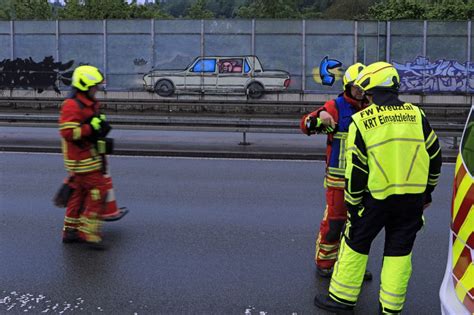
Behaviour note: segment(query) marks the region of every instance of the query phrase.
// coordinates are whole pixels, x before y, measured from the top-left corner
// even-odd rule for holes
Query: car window
[[[218,67],[219,73],[242,73],[243,66],[242,68],[243,60],[240,58],[230,58],[228,59],[220,59],[218,63]]]
[[[216,59],[204,59],[198,61],[191,70],[193,72],[215,72],[216,66]]]
[[[244,73],[248,73],[250,70],[250,66],[247,61],[248,60],[245,60],[244,69]]]
[[[463,136],[463,140],[461,146],[461,154],[468,170],[472,177],[474,174],[474,107],[473,107],[470,114],[469,119],[466,125]]]

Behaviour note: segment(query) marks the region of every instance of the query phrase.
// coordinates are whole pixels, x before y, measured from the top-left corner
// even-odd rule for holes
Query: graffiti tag
[[[334,84],[335,80],[335,75],[329,71],[329,70],[341,67],[342,65],[343,64],[339,61],[334,59],[329,59],[326,55],[321,62],[319,70],[320,74],[321,81],[323,85],[327,85],[331,86]]]
[[[463,64],[456,61],[441,59],[431,63],[428,58],[421,56],[417,56],[414,61],[403,64],[395,62],[392,63],[399,72],[401,84],[400,91],[405,92],[465,92],[474,93],[474,64],[467,62]]]
[[[35,62],[31,57],[26,59],[16,58],[15,60],[5,59],[0,62],[0,89],[10,89],[19,88],[26,89],[31,88],[40,93],[51,87],[58,93],[60,93],[57,83],[59,79],[66,85],[71,85],[72,71],[64,72],[67,70],[73,65],[74,61],[72,60],[66,63],[54,62],[52,55],[44,58],[42,62]]]
[[[134,64],[134,65],[138,66],[142,66],[147,64],[148,62],[148,61],[142,58],[135,58],[133,62]]]

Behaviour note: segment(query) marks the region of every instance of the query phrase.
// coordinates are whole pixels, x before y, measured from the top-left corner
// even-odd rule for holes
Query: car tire
[[[253,99],[257,99],[262,97],[265,91],[263,85],[257,82],[253,82],[249,84],[246,90],[248,96]]]
[[[155,85],[154,90],[159,96],[166,97],[173,95],[175,91],[173,83],[169,80],[159,80]]]

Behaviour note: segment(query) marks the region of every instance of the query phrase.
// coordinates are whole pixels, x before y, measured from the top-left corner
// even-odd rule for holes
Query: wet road
[[[328,281],[315,278],[313,261],[315,233],[324,208],[324,191],[322,187],[323,166],[322,162],[126,157],[115,156],[110,159],[118,204],[130,207],[131,213],[121,221],[105,224],[104,233],[111,245],[107,251],[94,251],[77,244],[63,245],[60,240],[64,210],[52,207],[51,198],[64,176],[61,155],[52,154],[0,153],[0,314],[68,314],[243,314],[248,310],[247,314],[327,314],[313,307],[314,293],[327,291]],[[426,227],[419,233],[413,256],[414,261],[405,314],[439,314],[438,290],[444,273],[448,246],[448,231],[453,164],[445,164],[440,185],[434,195],[433,206],[427,210]],[[356,314],[375,314],[377,309],[383,235],[379,235],[373,245],[368,267],[374,274],[374,281],[364,284]]]

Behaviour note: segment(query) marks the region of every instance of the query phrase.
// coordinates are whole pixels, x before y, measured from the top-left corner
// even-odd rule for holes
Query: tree
[[[207,19],[214,18],[214,13],[206,8],[206,0],[198,0],[187,10],[187,14],[186,16],[187,18],[196,19]]]
[[[86,9],[84,5],[80,3],[80,0],[66,0],[65,2],[65,6],[61,9],[58,11],[58,15],[59,19],[64,19],[68,20],[79,19],[79,20],[88,18],[88,15]]]
[[[15,1],[4,1],[5,7],[2,6],[3,12],[1,15],[9,19],[16,20],[49,20],[53,19],[53,14],[52,5],[46,0],[28,1],[30,0],[17,0]]]
[[[296,0],[257,0],[253,1],[249,1],[246,5],[240,7],[237,12],[237,16],[243,18],[263,18],[286,19],[294,19],[301,18],[301,14],[298,9]]]
[[[170,18],[170,15],[163,12],[161,8],[159,3],[148,3],[144,5],[138,5],[135,0],[130,4],[129,11],[129,18],[134,19],[149,19]]]
[[[444,0],[437,3],[429,5],[427,9],[425,14],[427,19],[448,20],[464,20],[472,18],[472,14],[474,10],[474,1],[467,3],[461,0]]]
[[[350,20],[359,19],[365,15],[370,6],[374,4],[377,0],[334,0],[327,8],[324,12],[324,18],[329,19],[345,19]]]

